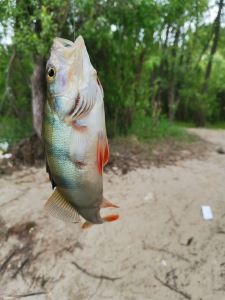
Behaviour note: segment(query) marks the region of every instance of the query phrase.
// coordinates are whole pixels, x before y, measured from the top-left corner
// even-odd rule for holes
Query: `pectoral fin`
[[[67,201],[57,188],[56,187],[53,193],[50,197],[45,204],[45,208],[48,213],[53,216],[65,222],[74,223],[78,223],[80,220],[79,215],[75,208]]]

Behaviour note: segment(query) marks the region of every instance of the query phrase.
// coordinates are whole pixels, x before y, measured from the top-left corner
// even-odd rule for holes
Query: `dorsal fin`
[[[65,222],[73,223],[77,223],[81,221],[80,220],[79,215],[77,211],[64,197],[56,187],[53,193],[50,197],[45,204],[45,210],[51,215]]]

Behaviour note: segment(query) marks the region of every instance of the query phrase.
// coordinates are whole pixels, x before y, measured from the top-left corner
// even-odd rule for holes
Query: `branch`
[[[18,274],[30,260],[29,256],[28,258],[25,259],[21,264],[19,268],[15,271],[11,277],[12,279],[17,277]]]
[[[5,86],[5,91],[0,104],[0,109],[1,109],[7,96],[9,97],[10,103],[13,109],[18,116],[18,111],[12,100],[12,98],[15,98],[13,93],[12,88],[10,85],[11,76],[14,64],[16,57],[16,49],[14,45],[13,49],[8,65],[6,73]]]
[[[98,275],[91,273],[77,264],[76,262],[72,262],[72,264],[76,266],[76,268],[85,274],[93,278],[99,279],[102,280],[115,281],[122,278],[123,277],[111,277],[104,275],[100,274],[102,275]]]
[[[39,295],[44,295],[48,294],[48,293],[41,291],[39,292],[34,292],[25,294],[15,295],[11,295],[6,297],[17,298],[22,298],[34,296]]]
[[[13,257],[18,252],[19,248],[17,248],[11,252],[6,258],[2,264],[0,266],[0,272],[4,271],[7,266],[7,265],[9,262]]]
[[[191,295],[188,294],[184,292],[179,290],[173,286],[168,283],[163,281],[158,277],[156,276],[158,275],[154,275],[154,278],[158,281],[164,286],[177,293],[181,295],[185,298],[191,300]]]
[[[147,244],[143,243],[143,249],[149,249],[155,251],[162,252],[170,255],[178,259],[186,262],[188,263],[192,262],[189,259],[179,254],[168,250],[163,248],[159,248],[149,245],[145,245]]]

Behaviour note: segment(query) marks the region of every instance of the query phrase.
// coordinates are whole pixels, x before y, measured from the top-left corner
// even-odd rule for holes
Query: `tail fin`
[[[117,220],[118,218],[119,220],[119,215],[115,214],[113,214],[102,218],[103,222],[112,222]],[[95,225],[93,223],[86,221],[82,224],[81,228],[83,229],[87,229],[91,227],[93,225]]]

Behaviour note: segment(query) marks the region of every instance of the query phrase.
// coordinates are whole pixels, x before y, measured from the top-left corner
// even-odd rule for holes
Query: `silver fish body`
[[[75,211],[90,223],[99,224],[105,221],[113,221],[117,215],[113,215],[102,219],[99,212],[101,207],[117,207],[108,201],[104,200],[103,195],[103,184],[102,169],[108,158],[108,144],[105,125],[105,118],[103,96],[103,91],[96,72],[91,63],[82,37],[78,37],[74,43],[58,38],[55,39],[47,66],[48,98],[45,104],[43,130],[47,168],[53,185],[56,188],[53,194],[49,199],[46,206],[50,209],[53,215],[67,219],[67,215],[71,217],[74,222],[79,219],[72,217]]]

